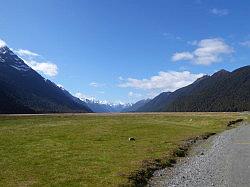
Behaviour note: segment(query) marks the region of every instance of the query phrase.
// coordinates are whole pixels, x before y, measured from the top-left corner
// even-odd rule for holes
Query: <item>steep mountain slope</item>
[[[138,110],[138,109],[146,104],[152,100],[150,99],[143,99],[145,100],[141,100],[131,105],[130,107],[126,108],[120,112],[134,112]]]
[[[231,112],[236,111],[241,111],[250,110],[250,66],[246,66],[238,69],[230,73],[224,70],[218,72],[204,80],[200,82],[199,86],[195,87],[189,94],[179,97],[173,102],[165,107],[163,111],[227,111]]]
[[[193,83],[185,87],[181,88],[170,94],[163,93],[158,96],[148,103],[142,107],[137,110],[140,111],[149,111],[158,112],[162,111],[175,112],[192,112],[225,111],[241,111],[250,110],[250,66],[246,66],[231,72],[224,70],[222,70],[216,73],[211,76],[205,76],[199,79]]]
[[[13,53],[6,45],[0,48],[0,112],[1,113],[44,113],[67,112],[91,112],[91,110],[87,107],[74,101],[70,94],[66,94],[56,85],[52,82],[45,79],[35,71],[25,64],[23,60]]]
[[[137,108],[136,112],[152,112],[161,111],[163,107],[164,108],[166,103],[168,103],[170,98],[169,99],[169,95],[172,93],[170,92],[164,92],[160,94],[148,102],[143,105]]]

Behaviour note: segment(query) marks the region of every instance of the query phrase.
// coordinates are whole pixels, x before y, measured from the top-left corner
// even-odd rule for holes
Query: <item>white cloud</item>
[[[29,66],[36,71],[40,72],[48,76],[56,76],[58,73],[58,68],[56,64],[44,61],[45,60],[40,60],[42,59],[37,57],[41,57],[40,55],[29,50],[25,49],[20,49],[16,50],[11,48],[9,48],[22,58],[23,61]],[[6,42],[0,39],[0,47],[2,47],[6,46]]]
[[[95,82],[91,82],[89,85],[93,87],[104,87],[106,85],[104,84]]]
[[[192,53],[188,52],[182,52],[178,53],[175,53],[172,58],[172,61],[186,60],[190,60],[194,58],[194,55]]]
[[[128,87],[140,89],[149,90],[159,89],[163,91],[173,91],[180,88],[188,85],[195,81],[197,79],[203,76],[203,74],[193,74],[188,71],[178,72],[174,71],[162,72],[164,71],[158,73],[158,75],[150,77],[149,79],[140,79],[128,78],[125,82],[118,85],[120,87],[128,88],[126,87]]]
[[[241,45],[246,47],[250,47],[250,40],[246,41],[240,43]]]
[[[36,71],[43,73],[45,75],[50,76],[52,77],[57,75],[58,73],[58,68],[56,64],[42,60],[41,55],[40,55],[29,50],[23,49],[17,49],[19,50],[14,50],[15,54],[16,53],[23,59],[26,64]]]
[[[229,54],[233,52],[233,49],[222,40],[223,39],[218,38],[214,38],[212,39],[204,39],[198,42],[197,45],[197,49],[196,49],[192,52],[185,52],[175,53],[172,57],[172,61],[176,62],[174,61],[188,60],[192,61],[196,64],[204,65],[208,65],[221,61],[221,55],[225,54]]]
[[[1,39],[0,40],[0,48],[5,47],[7,45],[6,42]]]
[[[17,49],[19,50],[15,50],[15,54],[16,53],[21,56],[34,56],[35,57],[40,55],[38,54],[33,52],[25,49]]]
[[[34,60],[24,60],[25,63],[29,66],[36,71],[41,72],[48,76],[56,76],[58,73],[58,69],[57,65],[52,63],[46,62],[38,62]]]
[[[229,10],[225,9],[220,9],[214,8],[210,10],[210,14],[211,13],[218,16],[225,16],[229,14]]]

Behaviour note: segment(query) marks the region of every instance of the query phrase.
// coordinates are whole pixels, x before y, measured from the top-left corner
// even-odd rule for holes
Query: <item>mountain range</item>
[[[165,103],[167,103],[169,99],[169,97],[168,96],[172,93],[170,92],[163,92],[157,96],[156,97],[152,99],[148,102],[141,106],[137,108],[136,112],[152,112],[156,111],[154,112],[162,111],[165,105]]]
[[[150,99],[145,99],[141,100],[131,105],[132,106],[127,107],[120,112],[137,112],[140,107],[144,106],[152,100]]]
[[[98,113],[112,113],[121,112],[126,109],[131,107],[132,105],[133,104],[127,103],[111,103],[109,102],[96,100],[94,99],[80,98],[92,111]]]
[[[246,111],[250,111],[250,66],[246,66],[235,70],[231,72],[224,70],[219,71],[210,76],[207,75],[200,78],[193,83],[185,87],[179,89],[171,93],[162,93],[143,106],[138,109],[137,112],[218,112],[225,112]]]
[[[31,68],[20,58],[6,46],[1,46],[0,51],[0,113],[8,114],[9,113],[59,113],[92,112],[218,112],[222,111],[225,112],[246,111],[250,111],[250,66],[242,67],[231,72],[225,70],[221,70],[210,76],[206,75],[198,79],[190,85],[179,89],[173,92],[164,92],[152,99],[141,100],[133,104],[125,104],[121,103],[115,104],[83,98],[78,98],[69,93],[68,91],[45,78]]]

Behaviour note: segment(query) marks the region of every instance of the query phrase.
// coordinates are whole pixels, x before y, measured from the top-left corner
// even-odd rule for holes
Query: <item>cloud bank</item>
[[[165,72],[162,71],[158,73],[158,75],[150,77],[149,79],[139,79],[129,78],[122,83],[118,85],[119,87],[128,88],[128,87],[133,88],[147,90],[152,90],[156,89],[164,91],[174,91],[180,88],[188,85],[195,81],[197,79],[203,76],[205,74],[193,74],[188,71],[179,72],[175,71],[171,71]]]
[[[43,73],[45,75],[52,77],[57,75],[58,73],[58,68],[56,64],[49,62],[43,60],[42,56],[36,53],[26,49],[20,49],[16,50],[14,49],[10,49],[15,53],[29,66],[36,71]],[[3,47],[7,46],[6,42],[1,39],[0,40],[0,48]]]
[[[40,56],[38,54],[28,50],[24,49],[17,49],[19,50],[15,50],[15,54],[16,53],[21,56],[35,56],[33,57]]]
[[[227,54],[233,53],[233,49],[228,45],[222,39],[218,38],[214,38],[212,39],[204,39],[196,43],[197,48],[194,51],[190,52],[184,51],[186,52],[179,52],[175,53],[172,57],[172,61],[176,62],[177,61],[191,61],[195,63],[195,64],[204,65],[209,65],[213,63],[220,62],[221,60],[221,56]]]
[[[57,75],[58,73],[58,68],[56,64],[42,60],[41,55],[38,54],[29,50],[25,49],[19,49],[13,51],[17,54],[23,59],[26,64],[36,71],[43,73],[45,75],[52,77]]]
[[[57,65],[52,63],[46,62],[39,62],[32,60],[25,60],[23,61],[33,69],[36,71],[41,72],[46,75],[52,77],[57,75],[58,74],[58,70]]]

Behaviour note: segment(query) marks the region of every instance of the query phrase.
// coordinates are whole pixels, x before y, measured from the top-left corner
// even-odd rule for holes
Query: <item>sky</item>
[[[164,91],[173,91],[189,84],[205,74],[211,75],[217,71],[223,69],[230,71],[249,64],[250,54],[250,2],[233,0],[97,0],[10,0],[6,1],[0,0],[0,39],[5,43],[29,65],[45,77],[62,86],[73,94],[82,97],[94,98],[101,101],[118,102],[133,102],[147,98],[151,98]]]

